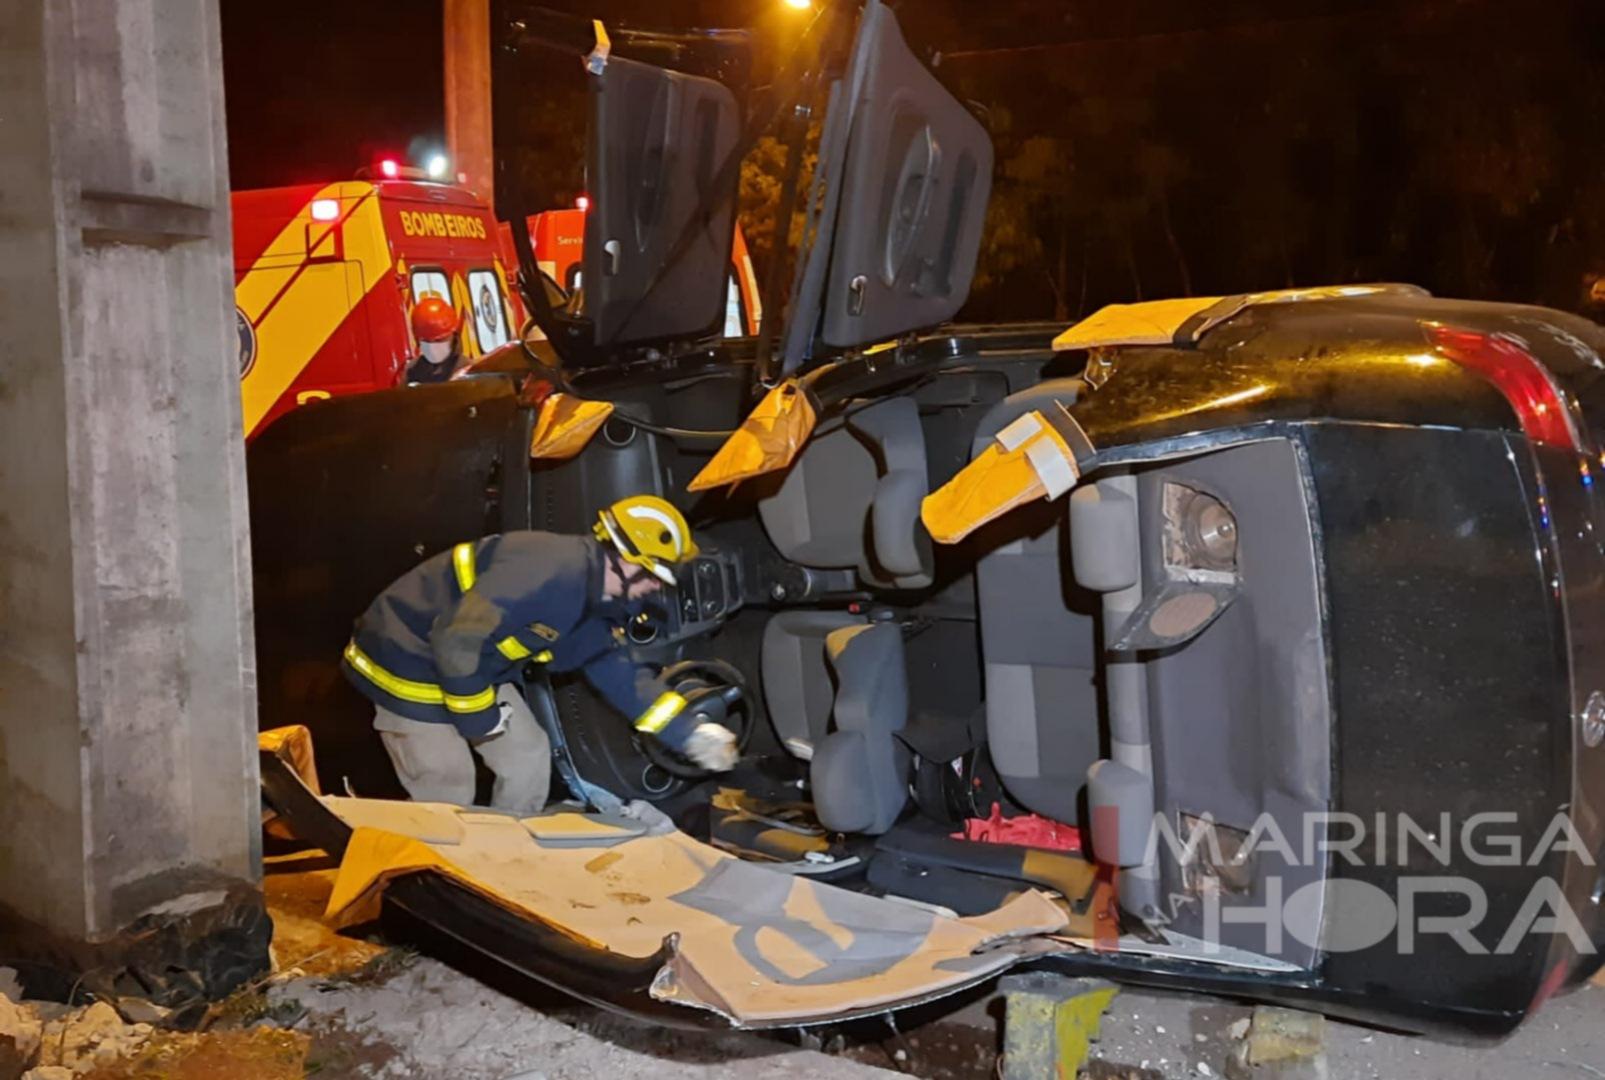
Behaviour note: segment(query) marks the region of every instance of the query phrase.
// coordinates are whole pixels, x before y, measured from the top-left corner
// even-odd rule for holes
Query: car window
[[[498,278],[492,269],[469,270],[468,277],[469,292],[477,337],[482,351],[487,352],[506,344],[511,340],[512,330],[509,326],[506,307]]]
[[[448,278],[445,272],[437,268],[413,269],[410,279],[412,299],[415,304],[425,296],[432,293],[449,302],[451,301],[451,292]]]

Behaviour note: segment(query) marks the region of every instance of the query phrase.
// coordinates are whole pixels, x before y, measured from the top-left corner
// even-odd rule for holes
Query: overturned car
[[[298,735],[264,741],[264,797],[294,833],[344,859],[333,913],[350,922],[387,910],[419,934],[589,1000],[674,1023],[802,1024],[909,1006],[1023,965],[1279,1002],[1403,1028],[1498,1035],[1598,966],[1605,838],[1604,550],[1595,531],[1605,332],[1583,319],[1536,307],[1437,300],[1410,286],[1354,286],[1111,307],[1078,325],[945,326],[966,299],[987,199],[992,155],[985,131],[912,55],[889,8],[870,0],[855,17],[826,10],[787,76],[747,111],[720,81],[627,59],[628,38],[599,36],[588,58],[594,106],[583,296],[565,296],[524,256],[524,287],[544,334],[524,370],[316,404],[284,418],[249,448],[262,726],[310,730],[318,768]],[[599,506],[643,490],[675,500],[709,542],[656,619],[631,627],[632,649],[689,686],[730,686],[742,765],[713,778],[639,737],[580,682],[530,671],[527,693],[576,804],[527,821],[403,801],[362,702],[337,673],[352,618],[398,573],[464,539],[515,529],[587,530]],[[814,175],[789,183],[782,215],[807,219],[789,291],[764,298],[784,324],[748,341],[719,340],[737,160],[763,118],[806,128],[796,102],[827,99]]]

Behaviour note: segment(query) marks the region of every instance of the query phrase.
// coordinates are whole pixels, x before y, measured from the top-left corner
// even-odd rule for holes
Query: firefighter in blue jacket
[[[403,785],[414,799],[470,805],[475,797],[474,751],[495,774],[492,807],[534,813],[546,804],[551,764],[549,740],[515,686],[522,666],[533,661],[553,672],[580,671],[600,694],[639,729],[707,769],[729,769],[737,757],[735,738],[728,728],[698,718],[698,711],[626,652],[624,630],[663,585],[675,585],[675,568],[699,551],[685,519],[669,502],[643,494],[618,501],[598,515],[594,538],[533,531],[511,532],[457,545],[421,563],[382,592],[359,619],[341,664],[348,678],[375,706],[375,723]]]

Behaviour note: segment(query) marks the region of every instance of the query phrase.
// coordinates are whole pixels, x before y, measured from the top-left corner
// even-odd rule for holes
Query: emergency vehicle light
[[[399,177],[400,169],[397,160],[387,158],[380,161],[380,172],[385,178],[392,179]]]
[[[442,154],[435,154],[429,158],[426,167],[427,175],[432,179],[439,179],[447,174],[448,159]]]
[[[589,199],[587,195],[582,194],[576,197],[575,204],[576,209],[582,211],[587,211],[589,207]]]
[[[336,221],[339,216],[339,202],[335,199],[314,199],[311,204],[310,212],[313,220],[318,221]]]

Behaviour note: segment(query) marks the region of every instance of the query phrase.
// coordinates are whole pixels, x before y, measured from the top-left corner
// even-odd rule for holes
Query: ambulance
[[[236,310],[244,424],[248,439],[287,411],[310,401],[397,386],[418,349],[410,330],[409,312],[418,300],[431,292],[449,300],[461,316],[460,349],[469,360],[516,340],[525,315],[508,275],[495,219],[482,199],[460,186],[405,177],[391,167],[376,178],[235,192],[232,196]]]
[[[379,178],[234,192],[232,196],[237,325],[244,425],[249,440],[282,414],[306,402],[396,387],[419,350],[410,329],[410,310],[424,296],[433,292],[450,301],[461,317],[460,350],[470,361],[517,340],[526,316],[507,268],[516,265],[508,224],[497,222],[484,200],[461,186],[410,177],[416,170],[381,162]],[[585,206],[531,215],[526,222],[540,269],[570,293],[579,286],[585,215]],[[736,228],[728,277],[724,336],[741,337],[755,335],[762,314],[757,281],[740,227]]]

